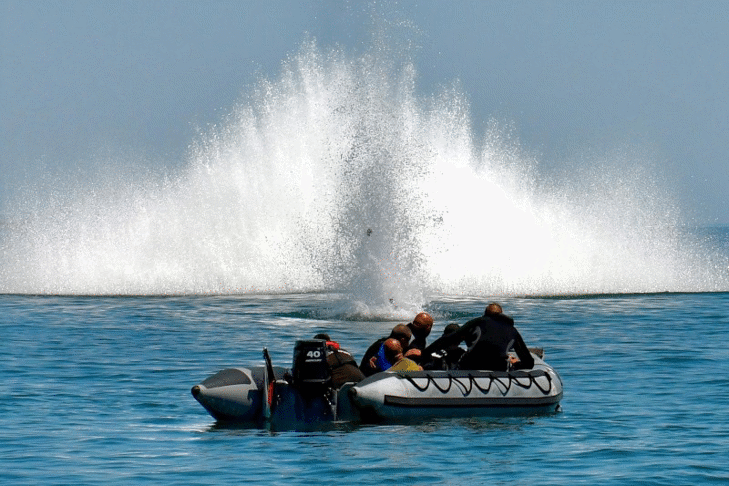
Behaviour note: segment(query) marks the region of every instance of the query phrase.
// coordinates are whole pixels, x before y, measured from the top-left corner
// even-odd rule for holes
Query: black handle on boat
[[[265,403],[263,404],[264,410],[264,417],[269,420],[274,403],[275,383],[275,377],[271,359],[268,352],[267,348],[263,347],[263,354],[266,364],[266,383],[264,383],[264,391]]]
[[[263,355],[269,375],[269,380],[274,381],[275,379],[272,365],[272,361],[268,352],[267,348],[263,348]]]

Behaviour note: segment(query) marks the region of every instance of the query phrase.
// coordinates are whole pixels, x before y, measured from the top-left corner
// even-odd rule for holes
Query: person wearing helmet
[[[427,312],[422,312],[417,314],[412,323],[408,324],[408,328],[412,331],[413,339],[405,350],[405,356],[423,365],[422,352],[426,347],[426,339],[429,335],[432,329],[433,323],[433,319]]]
[[[363,357],[360,365],[360,369],[366,376],[370,376],[378,372],[384,371],[393,365],[387,360],[384,350],[384,343],[388,338],[393,338],[400,342],[403,349],[407,349],[412,336],[412,332],[406,324],[398,324],[392,330],[389,336],[381,338],[374,342],[366,351]]]
[[[414,338],[407,349],[417,349],[421,351],[426,348],[426,339],[431,332],[434,321],[430,314],[421,311],[414,319],[412,323],[408,324]]]
[[[398,371],[421,371],[423,368],[411,359],[404,356],[403,353],[403,349],[401,343],[395,339],[389,337],[383,344],[385,356],[392,366],[385,370],[393,372]]]

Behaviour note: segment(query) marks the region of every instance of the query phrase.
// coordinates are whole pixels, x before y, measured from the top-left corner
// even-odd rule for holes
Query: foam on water
[[[342,291],[352,293],[355,312],[384,314],[417,307],[434,294],[483,295],[563,294],[729,290],[726,258],[706,251],[700,240],[682,231],[680,209],[646,164],[627,150],[587,160],[579,173],[549,181],[540,175],[537,158],[524,152],[509,127],[492,120],[485,134],[474,133],[465,94],[453,87],[431,96],[418,94],[416,66],[375,42],[370,50],[357,56],[340,49],[321,49],[312,40],[285,62],[279,79],[261,81],[222,124],[204,135],[191,147],[188,168],[173,177],[121,178],[112,162],[106,165],[106,182],[84,183],[72,190],[60,187],[54,195],[18,207],[19,220],[5,229],[1,255],[0,292],[68,294],[148,294]]]

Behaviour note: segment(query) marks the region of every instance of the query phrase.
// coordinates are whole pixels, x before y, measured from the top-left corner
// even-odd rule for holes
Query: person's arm
[[[367,376],[373,375],[375,370],[372,364],[372,358],[375,357],[381,346],[381,342],[377,341],[370,346],[365,353],[362,359],[361,363],[359,367],[362,372]]]
[[[422,352],[422,356],[428,357],[433,353],[453,345],[458,345],[468,337],[472,331],[472,327],[476,325],[473,320],[463,325],[459,330],[447,336],[442,336],[425,348]]]
[[[534,366],[534,360],[531,354],[518,331],[514,329],[515,336],[514,349],[519,359],[518,362],[513,364],[513,369],[532,369]]]

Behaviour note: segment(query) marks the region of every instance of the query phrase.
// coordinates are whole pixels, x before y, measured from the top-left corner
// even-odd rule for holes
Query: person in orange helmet
[[[421,371],[423,368],[411,359],[403,355],[403,349],[401,343],[397,340],[389,337],[383,344],[385,356],[387,360],[393,365],[385,371]]]
[[[405,356],[419,362],[422,352],[426,346],[426,339],[429,335],[432,329],[434,321],[431,315],[425,312],[420,312],[408,326],[412,333],[413,340],[405,350]]]

